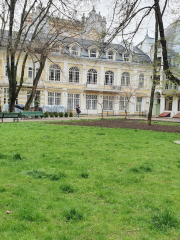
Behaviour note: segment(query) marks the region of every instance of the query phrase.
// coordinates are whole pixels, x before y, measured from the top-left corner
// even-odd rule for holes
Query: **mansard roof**
[[[89,57],[88,50],[90,48],[94,46],[98,47],[100,51],[100,55],[99,58],[104,60],[106,59],[109,61],[106,56],[106,51],[110,49],[114,49],[116,51],[117,55],[116,54],[117,61],[123,61],[122,54],[125,52],[127,52],[127,48],[120,44],[108,44],[96,41],[89,40],[83,39],[65,38],[59,40],[64,44],[66,50],[65,51],[67,54],[69,51],[68,47],[71,43],[75,42],[79,43],[80,46],[82,46],[81,52],[81,56],[79,57]],[[147,55],[142,51],[137,47],[139,46],[135,46],[129,51],[133,56],[133,62],[137,62],[140,63],[144,62],[148,62],[150,63],[151,61],[148,55]]]
[[[90,47],[95,46],[100,49],[99,50],[100,54],[99,55],[99,59],[107,60],[110,61],[110,59],[108,59],[106,55],[106,51],[112,48],[116,51],[116,61],[123,61],[123,59],[122,54],[126,52],[127,52],[127,48],[120,44],[116,44],[110,43],[112,44],[108,44],[105,42],[89,40],[81,38],[74,38],[62,36],[60,36],[56,38],[56,41],[60,42],[63,46],[63,53],[66,55],[70,55],[69,48],[70,45],[75,44],[79,45],[80,48],[81,46],[81,53],[80,57],[84,57],[87,58],[89,57],[88,50]],[[137,47],[139,46],[133,46],[129,51],[132,55],[132,62],[134,62],[141,63],[146,62],[150,63],[151,61],[148,55],[146,54]],[[7,31],[5,31],[4,40],[4,47],[6,46],[5,41],[6,43],[7,35]],[[31,39],[31,35],[29,32],[27,39]],[[48,37],[51,38],[51,36]]]

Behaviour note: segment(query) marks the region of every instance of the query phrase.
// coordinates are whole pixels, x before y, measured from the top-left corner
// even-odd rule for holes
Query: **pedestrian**
[[[80,112],[81,113],[79,105],[77,105],[76,110],[76,117],[80,118],[79,117]]]

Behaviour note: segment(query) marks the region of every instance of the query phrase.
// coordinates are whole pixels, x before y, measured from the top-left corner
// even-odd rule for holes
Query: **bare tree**
[[[47,58],[57,37],[61,34],[60,28],[56,21],[58,14],[64,14],[64,18],[70,19],[74,19],[75,15],[74,15],[78,1],[65,0],[58,0],[55,5],[53,0],[32,0],[34,1],[26,0],[6,0],[2,1],[0,17],[1,25],[1,30],[0,43],[6,51],[6,65],[9,84],[9,110],[10,112],[14,111],[15,103],[24,81],[24,77],[25,67],[30,55],[39,62],[39,69],[33,80],[33,86],[30,97],[26,105],[25,109],[28,109],[35,95],[37,86]],[[22,64],[19,78],[17,72],[18,68],[21,64],[22,61]],[[35,7],[39,11],[35,16]]]

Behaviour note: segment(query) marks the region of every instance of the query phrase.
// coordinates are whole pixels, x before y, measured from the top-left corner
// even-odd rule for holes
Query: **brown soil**
[[[114,119],[113,120],[106,119],[104,120],[88,120],[71,121],[67,122],[63,121],[59,122],[52,122],[47,124],[51,124],[68,125],[89,126],[90,127],[98,127],[117,128],[124,128],[133,129],[150,130],[154,131],[163,132],[180,133],[180,124],[179,122],[179,126],[174,126],[155,124],[150,125],[152,126],[147,125],[147,121],[133,120]]]

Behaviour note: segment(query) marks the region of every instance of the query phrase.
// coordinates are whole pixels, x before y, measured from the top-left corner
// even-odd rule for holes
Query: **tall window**
[[[87,77],[87,83],[90,84],[97,84],[97,71],[93,69],[89,69],[91,70],[88,70]]]
[[[69,70],[69,82],[74,82],[79,83],[79,69],[76,67],[71,67]]]
[[[61,101],[61,93],[49,92],[48,93],[48,105],[60,105]]]
[[[172,109],[173,97],[166,97],[165,100],[165,110],[172,111]]]
[[[29,100],[31,93],[31,91],[29,89],[27,92],[27,102]],[[30,107],[34,107],[34,102],[33,100],[30,106]]]
[[[97,95],[86,95],[86,109],[94,110],[97,109]]]
[[[128,99],[129,101],[128,97],[120,97],[119,108],[120,111],[124,111],[126,109],[128,112],[129,110],[129,103]]]
[[[6,65],[4,71],[5,69],[5,75],[7,78],[8,74],[7,71],[7,67]]]
[[[111,96],[104,96],[103,99],[103,106],[104,110],[113,110],[113,108],[114,98]]]
[[[180,111],[180,96],[178,99],[178,111]]]
[[[105,76],[105,85],[113,85],[114,83],[114,73],[111,71],[106,71]]]
[[[112,50],[109,50],[108,53],[107,57],[109,58],[107,59],[114,59],[114,54]]]
[[[68,109],[71,110],[76,109],[76,106],[79,105],[80,101],[80,95],[78,94],[68,94]]]
[[[139,77],[139,81],[138,86],[139,88],[143,88],[144,86],[144,74],[140,74]]]
[[[4,104],[7,104],[9,99],[9,88],[4,88]]]
[[[60,67],[56,64],[54,64],[50,66],[49,71],[49,80],[52,81],[60,81]]]
[[[142,108],[142,97],[137,97],[136,100],[136,111],[140,112]]]
[[[75,56],[78,56],[79,54],[79,47],[77,45],[73,45],[71,48],[71,54]]]
[[[130,60],[130,54],[124,54],[124,61],[125,61],[129,62]]]
[[[97,54],[97,50],[95,49],[91,49],[90,52],[90,57],[96,58]]]
[[[29,67],[28,69],[27,76],[28,74],[28,78],[32,79],[33,77],[33,71],[34,71],[32,67]],[[37,75],[39,68],[36,68],[35,71],[35,77]]]
[[[124,86],[129,86],[130,84],[130,73],[128,72],[123,72],[121,78],[121,85]]]
[[[32,78],[33,76],[33,69],[34,68],[30,67],[28,69],[28,78]]]

